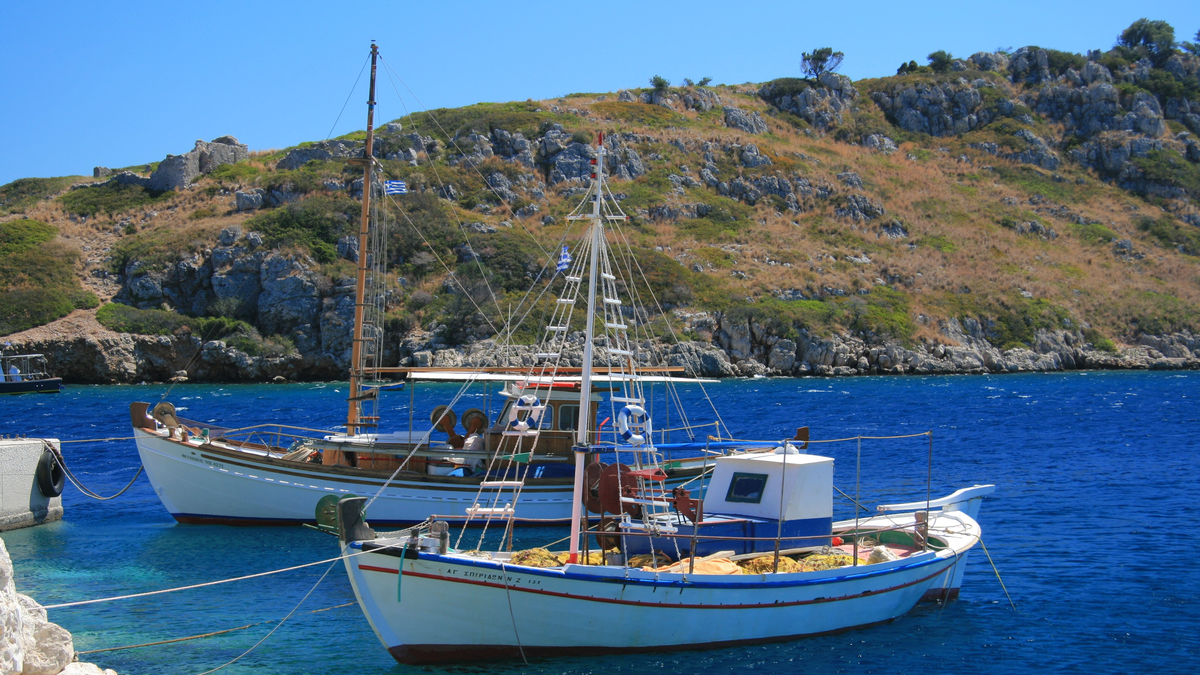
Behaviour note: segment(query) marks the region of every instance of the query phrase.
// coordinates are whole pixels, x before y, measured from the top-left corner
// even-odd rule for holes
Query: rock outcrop
[[[973,318],[946,321],[939,328],[944,343],[924,343],[907,348],[896,342],[843,334],[816,336],[801,328],[799,341],[781,338],[774,330],[755,322],[738,322],[717,314],[712,339],[727,353],[734,369],[743,374],[841,376],[875,374],[968,374],[1098,369],[1200,369],[1200,337],[1187,332],[1163,336],[1147,336],[1140,339],[1138,344],[1112,352],[1103,351],[1088,343],[1079,332],[1066,330],[1039,330],[1031,347],[1001,350],[987,341],[988,326]]]
[[[1011,111],[1011,102],[1006,107],[1001,105],[996,109],[985,107],[983,98],[976,86],[961,78],[955,83],[946,82],[939,84],[923,83],[874,92],[871,98],[895,125],[906,131],[939,136],[961,135],[987,124],[996,117]]]
[[[768,83],[759,90],[758,95],[772,105],[780,110],[796,115],[820,131],[825,131],[842,124],[844,114],[849,112],[856,103],[859,94],[849,78],[835,73],[823,73],[815,85],[808,83],[802,85],[790,84]]]
[[[231,136],[224,136],[209,142],[197,140],[193,149],[183,155],[168,155],[151,175],[147,185],[152,190],[169,190],[180,189],[195,181],[198,176],[209,173],[220,165],[236,163],[250,158],[247,146],[239,143]]]
[[[75,655],[72,637],[68,631],[48,620],[46,610],[30,597],[16,592],[12,562],[3,541],[0,539],[0,673],[7,675],[81,675],[93,673],[104,675],[116,675],[115,671],[101,669],[93,664],[73,662]]]
[[[364,146],[362,142],[335,140],[326,140],[290,150],[276,165],[276,170],[296,170],[310,161],[325,161],[335,159],[343,159],[362,155]]]

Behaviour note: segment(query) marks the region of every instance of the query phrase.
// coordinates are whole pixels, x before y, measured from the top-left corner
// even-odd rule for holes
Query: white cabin
[[[833,458],[806,454],[751,453],[718,458],[706,492],[704,507],[705,513],[742,516],[773,520],[780,519],[782,506],[782,520],[789,521],[819,518],[832,519]]]

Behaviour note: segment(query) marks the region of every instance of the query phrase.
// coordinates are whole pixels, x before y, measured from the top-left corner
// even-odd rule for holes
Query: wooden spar
[[[600,250],[603,244],[604,232],[600,209],[603,198],[603,172],[604,148],[601,135],[597,150],[597,163],[595,171],[592,175],[594,192],[591,219],[591,238],[587,311],[581,375],[579,420],[577,424],[578,438],[574,447],[575,465],[572,506],[571,529],[568,562],[574,563],[578,562],[580,539],[584,465],[588,442],[589,423],[594,420],[590,411],[591,381],[594,369],[593,362],[593,345],[596,292]]]
[[[363,327],[366,298],[365,288],[368,259],[370,203],[373,183],[373,116],[374,112],[378,49],[373,40],[371,46],[371,66],[366,133],[362,206],[358,247],[358,261],[356,279],[356,296],[348,399],[347,434],[356,434],[361,426],[361,383],[364,373],[362,358]],[[327,450],[324,454],[323,464],[341,464],[341,452]]]

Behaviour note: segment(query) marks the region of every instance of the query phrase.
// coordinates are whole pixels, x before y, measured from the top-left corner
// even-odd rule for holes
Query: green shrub
[[[1165,247],[1176,248],[1190,255],[1200,255],[1200,232],[1197,228],[1183,225],[1169,216],[1164,216],[1159,218],[1145,217],[1140,218],[1137,223],[1138,230],[1147,233]]]
[[[592,105],[593,111],[602,116],[607,116],[616,120],[639,124],[650,127],[659,128],[667,126],[686,126],[691,122],[687,118],[664,107],[637,102],[609,101],[603,101]]]
[[[54,240],[58,230],[44,223],[27,219],[0,223],[0,334],[7,334],[49,323],[69,313],[74,309],[95,307],[98,301],[94,294],[83,289],[75,272],[74,265],[78,258],[78,251]]]
[[[39,201],[46,199],[60,192],[76,182],[84,180],[83,176],[67,176],[50,178],[22,178],[0,187],[0,214],[20,212]]]
[[[952,64],[953,58],[952,54],[943,50],[939,50],[929,54],[927,57],[931,69],[937,73],[943,73],[948,72]]]
[[[1000,297],[991,313],[987,317],[985,336],[992,344],[1002,349],[1030,346],[1035,341],[1037,330],[1062,328],[1068,315],[1066,311],[1044,299],[1012,298]]]
[[[942,253],[948,254],[956,251],[958,247],[952,240],[942,235],[936,235],[918,238],[914,243],[919,246],[928,246]]]
[[[336,257],[336,242],[342,235],[354,232],[352,224],[358,219],[362,206],[350,197],[316,195],[254,217],[245,222],[245,228],[261,233],[265,244],[273,248],[298,245],[307,247],[318,262],[330,264]]]
[[[147,335],[174,335],[193,334],[204,340],[220,339],[241,331],[253,331],[253,328],[244,322],[223,317],[191,317],[172,311],[156,309],[140,309],[117,303],[109,303],[102,306],[97,312],[97,320],[106,327],[117,332]]]
[[[656,92],[665,93],[670,86],[670,82],[666,79],[658,75],[653,75],[649,81]]]
[[[78,215],[93,216],[101,213],[110,216],[166,199],[172,195],[172,191],[152,191],[140,185],[114,183],[101,185],[73,190],[59,197],[59,201],[68,212]]]
[[[1068,69],[1080,70],[1087,64],[1087,59],[1083,56],[1079,54],[1052,49],[1047,49],[1035,46],[1029,46],[1028,49],[1034,52],[1038,50],[1043,50],[1047,53],[1048,61],[1048,70],[1055,76],[1065,74]]]
[[[1158,65],[1162,65],[1174,52],[1174,28],[1166,21],[1141,18],[1134,22],[1119,35],[1117,40],[1118,48],[1124,50],[1134,58],[1149,57]]]
[[[0,291],[0,335],[5,335],[49,323],[69,314],[74,308],[70,298],[63,292],[57,290],[20,288]]]
[[[1073,224],[1069,227],[1080,239],[1086,243],[1094,245],[1102,245],[1110,242],[1116,240],[1117,236],[1112,230],[1099,223],[1089,223],[1085,224]]]
[[[228,346],[241,351],[251,356],[259,356],[271,358],[277,358],[296,353],[297,350],[293,341],[288,338],[276,335],[267,337],[263,337],[255,328],[247,324],[239,322],[238,327],[223,338]]]
[[[215,217],[217,215],[215,211],[210,208],[202,208],[194,211],[188,216],[189,220],[198,220]]]
[[[765,92],[770,100],[775,100],[780,99],[784,96],[794,97],[802,93],[812,86],[808,80],[801,78],[786,77],[784,78],[778,78],[769,82],[765,83],[761,90]]]
[[[1168,294],[1152,292],[1139,292],[1133,299],[1136,309],[1131,321],[1136,327],[1136,332],[1154,335],[1161,335],[1177,332],[1185,329],[1195,332],[1200,328],[1200,317],[1195,307],[1176,297]]]
[[[1058,202],[1069,202],[1074,203],[1084,201],[1092,194],[1093,190],[1067,182],[1057,182],[1047,173],[1028,165],[1012,166],[1000,164],[994,167],[995,174],[1006,184],[1021,188],[1030,194],[1039,194]]]
[[[520,132],[530,139],[535,138],[541,123],[556,118],[552,112],[536,112],[539,106],[532,101],[502,103],[481,103],[460,108],[434,110],[415,113],[399,119],[406,129],[418,130],[422,135],[430,135],[446,143],[455,136],[464,135],[474,131],[485,135],[498,128],[511,132]]]
[[[961,318],[976,317],[984,328],[984,337],[993,345],[1004,350],[1021,347],[1027,347],[1034,342],[1039,329],[1060,329],[1069,326],[1070,317],[1066,310],[1044,299],[1031,299],[1015,295],[1003,296],[989,296],[949,294],[942,299],[946,313]]]
[[[1135,157],[1130,161],[1142,171],[1146,179],[1152,182],[1182,188],[1190,197],[1200,199],[1200,167],[1187,161],[1177,151],[1169,149],[1151,151],[1143,157]]]
[[[245,162],[226,164],[220,165],[207,174],[205,178],[214,179],[219,181],[242,182],[248,182],[262,173],[261,169]]]
[[[53,240],[57,235],[57,229],[43,222],[27,219],[19,219],[0,224],[0,256],[22,253],[36,248],[41,244]]]
[[[1093,347],[1101,351],[1112,353],[1116,353],[1118,350],[1114,342],[1110,339],[1106,337],[1094,328],[1085,328],[1082,332],[1084,339],[1091,343]]]
[[[837,330],[847,329],[897,339],[908,343],[914,332],[908,296],[902,292],[877,285],[866,296],[833,297],[822,300],[785,301],[774,298],[763,298],[751,304],[726,304],[724,321],[735,323],[754,322],[764,326],[777,335],[795,340],[798,336],[798,330],[804,329],[816,334],[827,335]]]

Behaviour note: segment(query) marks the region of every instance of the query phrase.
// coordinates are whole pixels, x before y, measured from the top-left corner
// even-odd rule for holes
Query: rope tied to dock
[[[274,570],[236,577],[172,588],[117,596],[49,605],[43,605],[44,610],[73,607],[143,597],[206,587],[267,576],[325,564],[365,554],[367,550],[354,553],[344,554],[336,557]],[[400,546],[404,544],[395,544],[372,549],[376,551]]]
[[[144,465],[140,465],[132,479],[118,492],[110,496],[102,496],[83,485],[68,467],[59,448],[45,439],[42,439],[43,446],[51,452],[56,463],[62,468],[64,473],[74,486],[86,496],[101,501],[111,500],[120,496],[130,489],[144,470]]]

